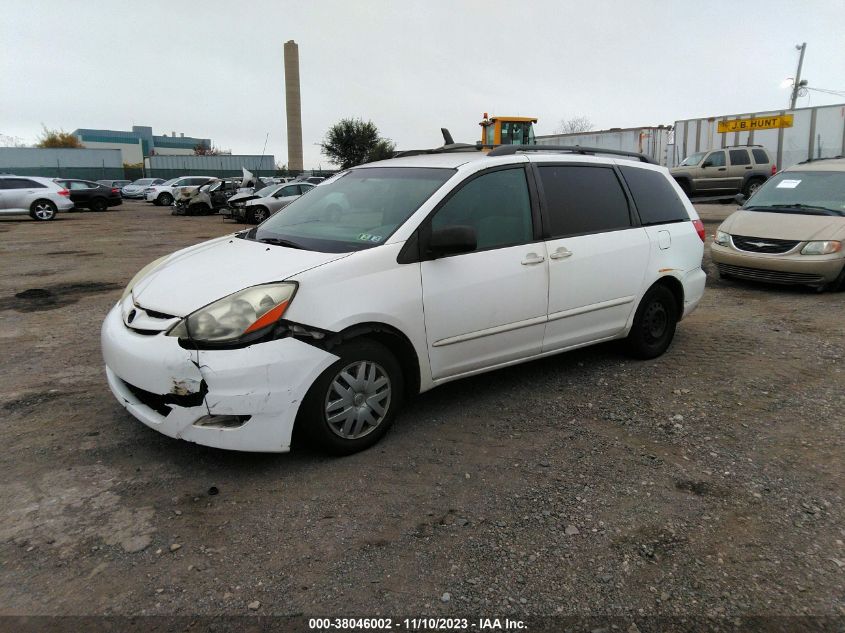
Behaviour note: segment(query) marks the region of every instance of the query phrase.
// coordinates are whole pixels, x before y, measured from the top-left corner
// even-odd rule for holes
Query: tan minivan
[[[845,284],[845,165],[844,157],[808,161],[789,168],[772,177],[749,199],[720,225],[711,248],[711,254],[722,278],[734,277],[774,283],[810,285],[820,290],[842,288]]]

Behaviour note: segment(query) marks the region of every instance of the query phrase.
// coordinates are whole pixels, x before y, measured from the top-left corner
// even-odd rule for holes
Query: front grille
[[[825,280],[822,276],[813,274],[778,271],[752,268],[737,266],[719,263],[717,264],[720,274],[758,281],[763,281],[772,283],[791,284],[819,284]]]
[[[765,238],[746,236],[732,235],[732,240],[734,245],[737,249],[749,252],[772,254],[781,254],[786,253],[792,250],[800,243],[799,241],[770,238]]]
[[[200,391],[194,394],[184,395],[167,394],[163,395],[153,393],[142,389],[125,381],[122,381],[127,388],[141,403],[154,410],[165,417],[171,412],[172,408],[170,405],[175,405],[183,407],[194,407],[202,405],[207,388],[205,381],[201,381]]]

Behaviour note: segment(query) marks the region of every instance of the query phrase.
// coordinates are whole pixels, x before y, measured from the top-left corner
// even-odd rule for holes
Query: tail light
[[[696,230],[698,235],[704,243],[706,238],[705,233],[705,229],[703,223],[700,219],[695,219],[697,220],[693,220],[693,224]]]
[[[119,194],[119,192],[120,192],[118,188],[111,188],[111,193],[115,194]]]
[[[62,196],[68,197],[71,195],[70,194],[69,190],[65,189],[60,189],[57,193]]]
[[[771,170],[771,174],[772,176],[776,174],[777,170],[777,166],[774,164],[772,164]]]

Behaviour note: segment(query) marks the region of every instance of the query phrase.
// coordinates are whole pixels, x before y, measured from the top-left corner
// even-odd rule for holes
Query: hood
[[[841,217],[787,213],[773,213],[758,211],[749,211],[739,210],[727,218],[719,229],[732,234],[757,237],[804,241],[813,240],[841,239],[845,226],[845,218]]]
[[[177,252],[134,287],[133,294],[139,305],[168,314],[183,317],[212,302],[251,286],[283,280],[309,269],[349,255],[349,253],[323,253],[264,244],[229,235],[196,245]]]
[[[256,197],[252,191],[237,193],[229,198],[229,203],[233,202],[244,201],[256,198]]]
[[[144,185],[127,185],[122,188],[122,189],[126,191],[138,191],[146,188],[148,186]]]

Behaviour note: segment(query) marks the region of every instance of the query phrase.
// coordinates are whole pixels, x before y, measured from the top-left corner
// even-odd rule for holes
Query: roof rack
[[[655,164],[655,161],[641,153],[631,152],[620,150],[607,149],[590,147],[585,147],[577,145],[501,145],[490,151],[487,155],[491,157],[510,155],[520,152],[567,152],[586,155],[602,154],[623,156],[635,158],[642,162]]]
[[[465,151],[479,151],[483,147],[479,141],[474,144],[460,143],[455,143],[452,136],[447,128],[440,128],[444,139],[444,145],[440,147],[427,149],[407,150],[394,153],[394,158],[427,154],[443,153]]]

